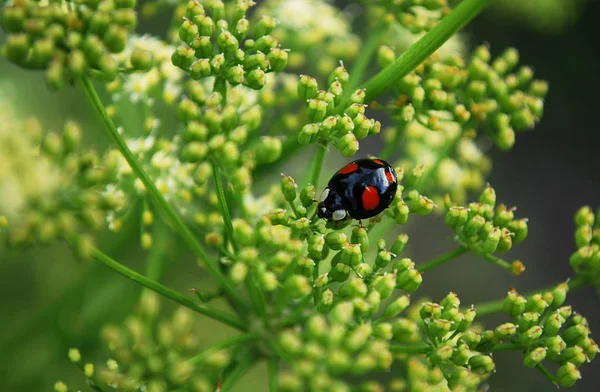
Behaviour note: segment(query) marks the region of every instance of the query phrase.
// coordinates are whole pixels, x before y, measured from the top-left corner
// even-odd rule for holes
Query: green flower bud
[[[433,338],[441,339],[451,331],[453,323],[447,320],[441,319],[435,319],[430,322],[427,326],[427,331],[430,337]]]
[[[311,123],[317,123],[323,120],[327,113],[328,105],[325,101],[317,99],[308,99],[307,114],[308,118]]]
[[[566,349],[560,354],[559,360],[562,364],[568,362],[573,364],[578,367],[585,363],[588,359],[582,347],[578,346],[574,346]]]
[[[514,317],[521,315],[525,310],[526,305],[527,301],[524,297],[520,295],[515,291],[509,291],[504,301],[503,306],[503,310],[511,316]]]
[[[527,346],[531,345],[539,339],[543,332],[543,329],[539,326],[533,326],[522,334],[519,338],[519,341],[522,345]]]
[[[342,248],[340,261],[343,263],[352,267],[356,266],[361,263],[362,259],[362,254],[360,249],[360,245],[356,244],[350,244]]]
[[[354,134],[349,133],[339,138],[335,144],[337,149],[341,152],[343,156],[347,157],[351,157],[357,152],[359,148],[359,144]]]
[[[529,368],[533,368],[540,364],[546,357],[547,348],[543,347],[539,347],[528,353],[524,358],[524,365]]]
[[[302,298],[308,295],[312,290],[311,286],[308,280],[305,276],[297,275],[292,275],[285,281],[284,286],[287,295],[288,295],[292,298],[297,299]]]
[[[382,299],[386,299],[390,297],[396,285],[396,276],[393,274],[388,274],[379,277],[373,282],[374,287],[380,294]]]
[[[319,131],[319,126],[316,124],[306,124],[302,129],[298,135],[298,143],[302,145],[306,145],[310,143],[315,141],[318,133]]]
[[[485,374],[489,373],[493,371],[495,367],[494,363],[491,357],[484,355],[476,355],[471,357],[468,362],[472,372],[479,374]]]
[[[544,345],[547,349],[547,357],[552,360],[555,360],[567,346],[563,339],[559,336],[553,336],[549,338],[543,340]]]
[[[363,347],[372,334],[372,328],[370,324],[362,324],[353,330],[348,336],[346,340],[346,344],[343,346],[352,352],[355,352]]]
[[[453,355],[455,351],[453,347],[443,345],[437,348],[433,351],[429,357],[430,362],[435,366],[440,365],[442,362],[450,360]]]
[[[284,176],[282,177],[281,186],[281,190],[285,200],[291,203],[292,202],[296,199],[296,190],[297,186],[295,182],[292,177],[288,176]]]
[[[463,333],[459,339],[460,342],[464,342],[470,349],[474,349],[480,344],[481,340],[481,336],[480,334],[473,331],[465,331],[467,332]]]
[[[542,294],[536,294],[532,296],[531,296],[527,302],[526,306],[526,310],[529,312],[535,312],[541,315],[548,306],[548,304],[543,298]]]
[[[419,333],[419,328],[417,324],[413,320],[402,318],[397,320],[392,323],[393,335],[394,340],[400,343],[409,343],[421,340]]]
[[[391,64],[396,58],[396,55],[394,51],[395,50],[390,47],[385,45],[381,45],[378,50],[377,56],[377,60],[378,64],[381,68],[384,68]]]
[[[553,336],[557,334],[562,326],[563,319],[557,311],[551,314],[544,322],[544,331],[545,335]]]
[[[199,36],[198,26],[194,24],[190,19],[185,19],[181,26],[179,30],[179,37],[184,43],[190,44],[193,40]]]
[[[421,307],[419,313],[422,320],[431,320],[439,318],[441,314],[443,309],[440,305],[436,303],[426,302]]]
[[[523,242],[527,238],[528,232],[527,219],[520,219],[518,220],[514,220],[510,223],[508,227],[510,231],[514,234],[512,238],[512,242],[517,243]]]
[[[396,256],[398,256],[402,253],[406,246],[408,242],[409,238],[407,234],[403,232],[403,234],[398,235],[390,251]]]
[[[519,323],[519,332],[523,332],[527,330],[535,325],[537,325],[539,318],[539,314],[534,312],[525,312],[527,313],[523,313],[519,320],[518,325]]]
[[[564,341],[569,345],[574,345],[579,341],[588,337],[590,331],[588,326],[583,324],[576,324],[566,329],[561,335]],[[573,322],[573,320],[570,321]]]
[[[300,99],[307,100],[315,98],[317,94],[318,86],[316,79],[305,75],[301,75],[298,85],[298,95]]]
[[[471,219],[467,221],[465,225],[463,230],[465,235],[468,237],[472,237],[476,235],[484,226],[486,222],[484,218],[482,216],[478,215],[474,215]]]
[[[420,164],[413,168],[405,177],[405,179],[404,184],[405,188],[413,188],[418,182],[423,175],[425,169],[424,165]]]
[[[272,163],[278,160],[281,155],[282,151],[282,144],[280,139],[274,137],[267,136],[260,138],[258,145],[256,149],[256,159],[258,164]],[[295,186],[293,190],[294,194],[295,199]]]
[[[329,273],[329,277],[332,281],[343,282],[347,280],[351,271],[350,266],[340,263],[333,267]]]
[[[332,292],[330,289],[326,289],[321,295],[321,297],[318,306],[318,310],[322,312],[326,312],[327,311],[331,308],[333,301],[334,297]]]
[[[463,343],[458,345],[451,358],[452,362],[458,366],[463,366],[467,365],[469,358],[473,355],[471,351],[467,345]]]
[[[346,297],[348,296],[354,298],[362,298],[366,297],[368,289],[366,285],[361,278],[355,278],[340,286],[339,292],[341,296]]]
[[[418,270],[414,269],[409,269],[402,272],[397,276],[396,283],[396,287],[401,289],[407,292],[414,292],[419,287],[422,282],[422,275]]]
[[[391,318],[396,316],[407,308],[410,304],[410,296],[401,296],[392,302],[385,308],[383,318]]]
[[[280,72],[284,70],[287,65],[288,61],[288,53],[286,50],[278,48],[273,48],[267,56],[269,61],[271,70],[275,72]]]
[[[447,225],[453,228],[463,227],[467,222],[468,218],[468,210],[463,207],[451,207],[446,214],[445,221]]]
[[[244,281],[248,271],[248,269],[247,265],[239,262],[238,262],[234,264],[233,265],[229,271],[229,276],[231,280],[234,284],[239,284],[243,282]]]
[[[401,200],[396,203],[393,207],[393,212],[395,219],[398,224],[405,224],[408,220],[410,210],[408,206],[405,202]]]
[[[336,251],[340,250],[345,247],[349,244],[347,236],[341,232],[333,231],[328,233],[325,237],[325,242],[331,249]],[[341,258],[341,252],[340,255]]]
[[[375,262],[375,265],[379,268],[384,268],[391,262],[392,258],[392,254],[387,251],[383,250],[378,252]]]
[[[198,162],[202,160],[207,156],[208,152],[208,147],[206,143],[200,142],[189,142],[183,149],[181,154],[181,158],[183,162]]]
[[[435,205],[432,200],[431,200],[425,196],[421,195],[417,198],[411,198],[406,201],[407,204],[411,213],[417,213],[418,215],[425,216],[429,215],[434,209]]]
[[[391,340],[393,336],[393,331],[392,324],[391,324],[387,322],[381,322],[383,323],[376,324],[373,328],[373,336],[377,338],[383,339],[387,341]]]
[[[179,46],[173,54],[171,58],[173,65],[174,65],[182,69],[187,71],[193,63],[194,59],[194,50],[188,47],[184,46]]]
[[[270,35],[266,35],[256,40],[253,49],[264,53],[268,53],[279,45],[278,41]]]
[[[463,313],[463,318],[456,330],[459,332],[465,332],[470,327],[476,316],[476,312],[474,308],[472,307]]]
[[[578,342],[578,345],[584,350],[585,354],[590,362],[594,360],[595,357],[599,350],[598,345],[595,343],[596,342],[588,337],[583,339]]]
[[[258,68],[249,72],[245,81],[244,84],[249,87],[256,90],[262,89],[266,83],[266,77],[265,73],[262,69]]]
[[[275,18],[269,16],[263,15],[259,21],[258,21],[254,27],[254,35],[257,37],[261,37],[270,34],[279,23]]]
[[[314,185],[310,184],[309,185],[303,188],[300,193],[300,201],[302,205],[306,208],[310,206],[315,202],[316,192]]]
[[[362,104],[352,104],[346,109],[344,113],[350,118],[354,118],[360,114],[364,115],[364,114],[366,110],[366,105]]]
[[[506,323],[499,326],[495,329],[495,333],[496,335],[499,339],[503,339],[512,336],[517,332],[517,328],[514,324],[510,323]]]
[[[452,330],[453,330],[459,327],[462,322],[464,317],[462,312],[456,307],[450,307],[445,309],[442,313],[441,318],[452,322],[453,323]]]
[[[338,81],[343,85],[341,86],[345,86],[349,79],[349,75],[347,71],[343,65],[340,65],[330,74],[328,80],[328,84],[330,85],[337,80]]]
[[[333,349],[328,353],[327,358],[327,368],[335,374],[345,372],[351,367],[352,363],[351,359],[348,353],[341,349]]]
[[[413,269],[415,268],[415,264],[411,259],[407,258],[403,258],[394,263],[392,269],[393,270],[397,271],[399,273],[403,272],[409,269]]]
[[[347,326],[353,319],[353,306],[351,302],[340,302],[333,308],[330,314],[330,319],[333,324],[339,324],[343,326]]]
[[[575,365],[569,362],[559,368],[557,372],[557,380],[559,385],[563,387],[570,387],[574,385],[577,380],[581,379],[581,375],[579,371]]]

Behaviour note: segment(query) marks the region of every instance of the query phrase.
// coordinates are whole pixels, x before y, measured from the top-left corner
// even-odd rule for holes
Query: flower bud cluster
[[[138,311],[127,318],[122,325],[108,325],[103,328],[101,335],[108,349],[109,358],[104,364],[98,365],[83,362],[79,351],[72,349],[69,353],[70,360],[81,369],[90,384],[104,390],[134,391],[140,389],[159,392],[165,392],[174,388],[187,391],[198,391],[207,392],[214,391],[217,385],[219,373],[229,365],[231,354],[229,350],[213,351],[199,362],[193,359],[202,349],[203,345],[199,337],[194,314],[185,308],[177,308],[170,318],[160,316],[160,300],[157,294],[145,291],[141,298]]]
[[[575,236],[575,242],[578,249],[571,256],[569,261],[577,277],[590,282],[600,291],[600,208],[595,214],[589,206],[584,206],[577,211],[574,218],[576,226]]]
[[[488,137],[502,150],[509,150],[515,143],[515,133],[533,128],[543,115],[544,99],[548,89],[546,82],[535,80],[532,69],[526,66],[518,67],[519,53],[511,47],[493,60],[487,47],[481,46],[476,49],[468,60],[455,53],[443,55],[435,54],[391,88],[396,101],[385,107],[398,120],[396,128],[387,132],[388,141],[395,144],[402,138],[403,147],[400,155],[407,164],[424,163],[430,171],[436,190],[451,194],[457,200],[465,200],[467,192],[480,190],[491,167],[490,161],[482,151],[481,145]],[[396,54],[390,47],[382,46],[379,50],[379,63],[383,68],[395,60]]]
[[[124,200],[118,195],[105,195],[99,192],[113,180],[117,165],[114,160],[101,160],[96,153],[83,150],[81,144],[82,131],[79,125],[72,121],[66,122],[61,132],[44,131],[36,121],[21,122],[8,119],[0,129],[0,155],[2,159],[2,167],[0,171],[0,191],[3,196],[0,205],[1,226],[7,226],[2,230],[3,240],[10,247],[21,247],[39,243],[44,244],[56,239],[67,237],[72,234],[98,230],[104,227],[108,211],[120,207]],[[76,246],[79,256],[85,257],[89,249],[90,239],[84,235]]]
[[[449,198],[446,199],[446,206],[447,210],[445,218],[446,224],[453,229],[459,243],[488,261],[499,265],[519,276],[525,268],[521,261],[515,261],[510,264],[492,254],[496,252],[505,253],[512,249],[513,244],[517,244],[525,240],[528,234],[527,218],[515,219],[514,214],[515,208],[510,208],[501,203],[496,203],[496,192],[489,184],[479,196],[479,202],[472,202],[467,207],[453,206]]]
[[[226,87],[225,82],[234,87],[241,84],[256,90],[263,88],[267,82],[266,74],[270,72],[281,72],[288,63],[288,52],[279,47],[279,42],[270,34],[277,25],[277,20],[266,15],[252,25],[246,17],[246,13],[256,3],[251,0],[238,0],[232,3],[230,10],[221,0],[209,1],[203,4],[195,0],[190,0],[187,4],[185,15],[179,31],[179,39],[184,42],[176,49],[172,56],[173,64],[187,72],[193,80],[199,80],[211,76],[215,77],[215,90],[220,91]],[[232,17],[227,17],[228,12]]]
[[[536,294],[526,298],[513,290],[509,291],[503,303],[503,309],[512,319],[512,323],[507,323],[500,326],[494,331],[485,331],[482,336],[487,334],[491,337],[490,344],[498,344],[502,341],[516,342],[523,349],[523,358],[525,366],[531,368],[541,365],[544,360],[549,360],[559,365],[555,378],[559,385],[565,387],[571,387],[581,376],[578,368],[583,364],[592,361],[598,352],[598,346],[590,336],[590,330],[586,318],[572,310],[565,302],[569,288],[568,283],[561,283],[552,290]]]
[[[360,0],[368,7],[368,11],[372,14],[372,19],[379,21],[388,15],[393,18],[406,29],[414,34],[420,33],[429,30],[435,26],[437,22],[451,11],[452,0],[406,0],[402,1],[392,0]]]
[[[365,115],[367,106],[364,102],[365,94],[364,90],[360,89],[353,92],[346,107],[341,107],[345,87],[350,77],[344,66],[340,64],[329,76],[327,90],[319,90],[317,80],[309,76],[301,75],[298,85],[298,94],[301,99],[306,100],[306,112],[309,123],[302,128],[298,135],[298,142],[302,145],[313,143],[331,143],[346,157],[352,157],[359,149],[359,139],[363,139],[370,135],[379,134],[381,127],[380,122],[369,118]]]
[[[320,0],[268,0],[261,3],[258,7],[256,15],[268,14],[280,22],[271,34],[282,43],[283,41],[290,50],[289,57],[289,68],[308,70],[314,75],[327,76],[340,60],[349,62],[359,54],[360,40],[352,31],[351,25],[346,14],[327,2]]]
[[[137,25],[136,0],[84,0],[75,4],[66,4],[59,2],[46,2],[30,0],[14,0],[0,9],[0,22],[7,35],[6,41],[2,47],[2,55],[12,62],[24,68],[46,70],[46,82],[51,89],[58,89],[82,76],[94,76],[106,80],[113,80],[119,72],[119,67],[114,54],[122,52],[125,48],[130,33]],[[136,53],[131,59],[132,68],[148,68],[143,54]]]

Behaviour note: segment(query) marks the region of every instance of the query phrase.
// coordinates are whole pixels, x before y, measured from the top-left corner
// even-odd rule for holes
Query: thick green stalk
[[[205,360],[212,354],[219,351],[242,343],[250,342],[258,340],[259,336],[255,333],[248,333],[240,335],[234,336],[223,340],[216,344],[204,350],[200,353],[189,360],[190,364],[197,365],[201,363]]]
[[[375,75],[360,87],[366,90],[365,104],[377,98],[391,84],[405,76],[425,60],[444,44],[449,39],[481,11],[489,2],[489,0],[464,0],[446,16],[432,29],[413,45],[391,64]],[[345,108],[348,106],[348,98],[338,107]]]
[[[140,274],[132,270],[113,259],[96,248],[91,250],[91,257],[107,266],[122,275],[156,292],[161,295],[170,299],[188,308],[227,325],[242,331],[247,331],[247,324],[236,316],[229,313],[204,304],[201,304],[182,294]],[[75,237],[74,241],[78,240]]]
[[[142,182],[146,189],[161,212],[163,212],[193,251],[203,262],[207,270],[224,288],[227,294],[238,304],[244,304],[240,296],[220,270],[215,260],[211,258],[198,241],[192,232],[172,206],[167,202],[152,180],[137,161],[135,157],[128,147],[125,141],[118,131],[108,114],[90,79],[86,78],[81,78],[81,84],[87,97],[94,108],[103,121],[106,130],[136,175]]]
[[[514,343],[502,343],[496,345],[490,349],[491,352],[510,351],[519,351],[523,350],[523,348],[520,344]]]
[[[227,233],[230,241],[235,252],[238,249],[235,241],[232,223],[232,219],[230,214],[221,179],[220,171],[217,165],[213,162],[212,167],[214,180],[217,196],[221,211]]]
[[[269,388],[269,392],[275,392],[277,391],[277,387],[278,365],[278,359],[275,357],[273,357],[268,360],[268,368]]]
[[[418,271],[423,272],[431,269],[437,267],[437,266],[450,261],[468,252],[468,248],[461,246],[447,253],[429,261],[417,267]]]
[[[496,313],[503,311],[503,307],[504,299],[499,299],[501,300],[496,300],[473,305],[477,313],[477,316],[483,316]],[[570,280],[567,283],[570,291],[586,286],[589,282],[585,279],[578,277],[575,278]],[[555,285],[542,289],[536,290],[523,296],[527,298],[535,294],[554,290],[557,285]]]

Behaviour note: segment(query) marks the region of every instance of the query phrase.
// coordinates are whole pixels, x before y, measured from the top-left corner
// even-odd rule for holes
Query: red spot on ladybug
[[[392,173],[388,171],[386,171],[385,174],[387,178],[390,183],[394,183],[395,181],[395,179]]]
[[[378,159],[375,159],[372,161],[378,164],[383,166],[384,165],[386,164],[382,161]]]
[[[364,210],[372,210],[376,209],[379,204],[379,194],[377,188],[374,186],[369,186],[364,189],[362,196],[362,202]]]
[[[354,162],[347,165],[338,171],[339,174],[349,174],[354,172],[359,168],[358,164]]]

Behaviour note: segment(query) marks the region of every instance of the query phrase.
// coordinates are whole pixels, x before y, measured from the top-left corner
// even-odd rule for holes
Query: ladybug
[[[393,168],[386,162],[380,159],[359,159],[349,163],[338,171],[330,180],[320,197],[317,212],[319,217],[327,220],[342,221],[351,218],[358,220],[370,218],[380,213],[390,205],[395,196],[398,187],[396,174]]]

